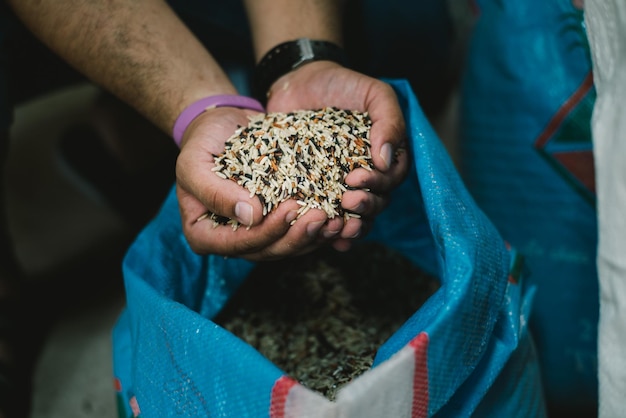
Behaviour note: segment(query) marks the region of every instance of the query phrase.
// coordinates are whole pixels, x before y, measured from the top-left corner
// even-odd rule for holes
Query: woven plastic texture
[[[256,417],[441,417],[477,416],[486,417],[545,417],[541,385],[532,339],[526,326],[534,292],[523,284],[519,259],[470,197],[441,142],[425,118],[407,81],[388,80],[398,93],[405,115],[414,163],[408,179],[394,192],[391,205],[381,214],[367,238],[397,249],[420,267],[439,276],[441,287],[378,351],[373,368],[343,387],[333,403],[294,381],[247,344],[210,321],[255,266],[239,259],[195,255],[189,248],[182,233],[175,194],[171,193],[159,214],[136,239],[123,263],[128,304],[113,333],[114,365],[121,416],[161,417],[165,416]]]
[[[502,234],[524,257],[530,272],[528,279],[537,289],[530,325],[539,355],[547,401],[555,416],[595,416],[597,409],[597,329],[599,300],[596,264],[597,230],[595,199],[595,178],[591,132],[591,118],[596,95],[581,2],[566,0],[482,0],[469,47],[462,91],[460,155],[462,176],[478,204]]]

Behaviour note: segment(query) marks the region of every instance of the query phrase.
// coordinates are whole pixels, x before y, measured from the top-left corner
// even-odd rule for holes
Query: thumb
[[[179,201],[183,222],[189,222],[193,223],[207,214],[207,212],[234,220],[245,226],[252,226],[260,223],[263,218],[263,208],[259,199],[234,181],[222,178],[213,171],[215,164],[212,154],[199,152],[183,152],[184,148],[178,158],[176,170],[177,174],[177,185],[179,189]]]

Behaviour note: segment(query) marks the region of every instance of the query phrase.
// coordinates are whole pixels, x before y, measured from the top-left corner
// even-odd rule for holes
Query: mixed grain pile
[[[371,368],[377,350],[425,301],[439,286],[438,280],[426,274],[397,252],[375,243],[362,243],[344,254],[325,249],[293,259],[260,263],[214,321],[254,347],[283,371],[310,389],[334,400],[338,389]]]
[[[329,107],[316,110],[304,110],[287,113],[269,113],[252,116],[247,126],[241,127],[227,140],[224,152],[215,158],[214,173],[225,179],[231,179],[250,191],[250,197],[257,195],[264,206],[264,216],[286,199],[296,199],[300,205],[299,216],[314,208],[324,210],[330,219],[336,216],[359,216],[344,211],[341,207],[341,197],[348,187],[343,181],[349,172],[360,167],[371,170],[373,166],[371,159],[369,136],[371,121],[367,113]],[[210,216],[216,225],[230,223],[236,230],[238,223],[215,215]]]

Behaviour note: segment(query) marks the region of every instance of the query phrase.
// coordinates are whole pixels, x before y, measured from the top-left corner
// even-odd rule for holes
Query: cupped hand
[[[409,162],[406,146],[405,121],[396,95],[391,86],[382,81],[351,70],[329,61],[317,61],[308,63],[278,79],[272,86],[268,95],[267,111],[272,112],[284,112],[302,109],[316,109],[332,106],[344,109],[368,112],[372,122],[370,136],[372,159],[376,170],[369,171],[359,168],[351,172],[346,178],[346,184],[355,189],[344,193],[342,200],[342,208],[359,214],[362,218],[351,218],[344,225],[342,220],[333,220],[333,229],[340,221],[341,231],[332,237],[334,247],[339,250],[348,250],[353,240],[364,236],[374,219],[387,205],[390,191],[402,182],[408,172]]]
[[[215,165],[214,156],[222,153],[227,139],[234,134],[237,128],[248,124],[248,115],[254,115],[253,111],[227,107],[208,110],[196,118],[186,129],[176,167],[176,189],[182,220],[183,232],[194,252],[201,254],[216,254],[243,258],[251,260],[263,260],[276,259],[305,253],[321,245],[320,236],[338,234],[342,226],[336,221],[328,223],[326,214],[320,210],[310,210],[291,225],[297,215],[298,205],[295,200],[285,201],[264,217],[260,200],[234,181],[220,178],[212,170]],[[212,213],[237,220],[241,226],[234,230],[231,225],[214,225],[213,221],[204,215]]]

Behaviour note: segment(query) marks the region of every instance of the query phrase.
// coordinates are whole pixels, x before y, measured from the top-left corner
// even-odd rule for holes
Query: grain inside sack
[[[322,109],[297,111],[286,113],[270,113],[251,116],[247,126],[239,128],[226,142],[224,152],[216,157],[213,171],[222,178],[233,180],[250,191],[250,196],[258,196],[264,206],[263,215],[267,214],[285,200],[296,199],[299,205],[298,218],[313,208],[324,210],[330,219],[336,216],[353,217],[359,216],[341,209],[341,197],[349,187],[343,182],[348,173],[359,167],[372,171],[373,165],[371,158],[369,134],[372,123],[367,113],[327,107]],[[238,222],[213,214],[209,215],[215,226],[230,223],[235,230],[239,226]]]
[[[304,256],[277,261],[259,263],[219,314],[212,320],[252,346],[287,374],[308,388],[334,400],[339,389],[371,368],[377,350],[440,286],[438,279],[425,273],[398,252],[375,242],[363,242],[343,254],[325,247]]]

